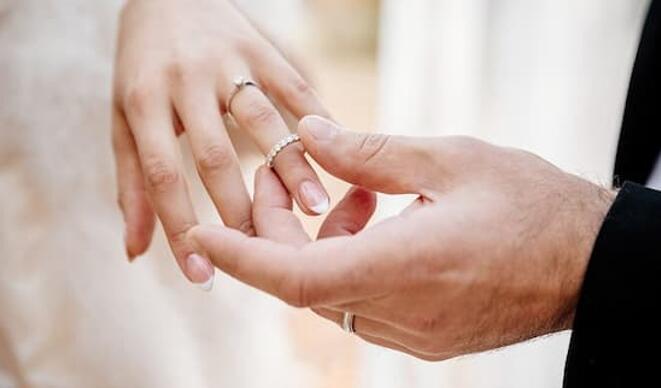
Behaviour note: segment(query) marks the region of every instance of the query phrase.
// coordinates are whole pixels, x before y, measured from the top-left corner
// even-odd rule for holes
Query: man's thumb
[[[333,175],[348,182],[376,191],[393,194],[416,193],[420,186],[420,172],[427,170],[423,158],[429,161],[428,152],[420,141],[412,138],[391,136],[382,134],[354,132],[343,128],[331,121],[317,116],[307,116],[299,122],[298,132],[308,153],[321,167]]]

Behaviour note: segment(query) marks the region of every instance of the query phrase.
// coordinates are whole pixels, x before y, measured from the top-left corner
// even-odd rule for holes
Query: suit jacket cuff
[[[661,284],[661,193],[632,183],[625,183],[615,200],[603,223],[595,243],[585,276],[577,308],[565,371],[565,387],[621,387],[644,386],[657,379],[657,375],[661,368],[653,361],[659,358],[649,356],[649,350],[657,352],[660,346],[661,316],[660,312]]]

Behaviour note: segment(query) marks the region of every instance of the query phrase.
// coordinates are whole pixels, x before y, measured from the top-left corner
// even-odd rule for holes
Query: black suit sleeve
[[[599,232],[585,276],[577,308],[565,371],[564,388],[593,387],[607,388],[614,387],[642,387],[661,386],[661,193],[632,183],[625,183],[615,200]]]
[[[661,115],[659,111],[661,107],[661,0],[656,0],[651,3],[642,32],[634,67],[632,72],[619,141],[614,171],[614,180],[616,185],[627,180],[642,184],[646,183],[655,165],[661,149]]]

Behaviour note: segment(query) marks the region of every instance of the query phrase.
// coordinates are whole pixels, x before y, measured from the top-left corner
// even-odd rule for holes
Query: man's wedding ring
[[[349,334],[354,334],[355,330],[354,325],[355,315],[351,313],[345,312],[343,316],[342,325],[343,330]]]
[[[233,100],[238,94],[241,91],[246,87],[251,86],[261,90],[261,87],[255,82],[251,80],[241,76],[234,78],[233,82],[234,88],[230,93],[227,99],[226,105],[225,107],[227,112],[231,114],[231,105]]]
[[[266,165],[270,168],[272,168],[276,157],[283,150],[288,146],[292,144],[300,141],[300,138],[298,134],[289,134],[276,143],[266,155]]]

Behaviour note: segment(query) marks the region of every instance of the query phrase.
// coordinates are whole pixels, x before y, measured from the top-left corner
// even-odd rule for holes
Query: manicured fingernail
[[[132,263],[135,259],[135,255],[133,255],[127,247],[126,250],[126,255],[129,263]]]
[[[197,284],[199,288],[200,288],[204,291],[209,292],[212,290],[214,282],[214,276],[212,275],[206,282],[199,284]]]
[[[209,261],[203,257],[197,254],[190,254],[186,261],[186,270],[188,275],[192,282],[205,291],[209,291],[212,289],[214,281],[214,271],[213,267]]]
[[[131,251],[128,244],[127,236],[127,232],[125,230],[124,235],[124,241],[125,251],[127,258],[130,263],[134,261],[135,257],[135,256]]]
[[[317,140],[329,140],[333,138],[336,134],[338,130],[337,126],[329,120],[322,118],[318,116],[307,116],[301,121],[301,125]]]
[[[308,209],[319,215],[323,214],[329,209],[329,198],[318,183],[311,181],[305,181],[300,185],[299,192],[302,200]]]

